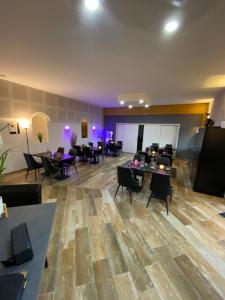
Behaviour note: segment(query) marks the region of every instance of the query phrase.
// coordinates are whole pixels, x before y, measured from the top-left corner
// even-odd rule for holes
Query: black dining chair
[[[94,145],[94,143],[92,142],[90,142],[88,143],[89,147],[93,147]]]
[[[118,185],[114,198],[115,199],[118,192],[120,186],[125,187],[129,190],[130,198],[130,202],[132,205],[132,191],[138,192],[139,191],[140,191],[139,181],[135,180],[131,169],[126,167],[118,166],[117,169],[117,175]]]
[[[83,149],[83,153],[85,157],[88,161],[89,158],[90,166],[92,162],[96,162],[98,158],[97,153],[93,151],[92,151],[90,147],[84,147]]]
[[[69,171],[70,167],[74,167],[75,170],[78,175],[78,172],[76,166],[76,158],[77,150],[73,149],[70,149],[68,153],[69,155],[73,156],[73,158],[69,160],[65,160],[67,161],[62,165],[67,168],[68,168]]]
[[[43,166],[43,164],[39,162],[36,161],[31,154],[27,153],[23,153],[27,166],[27,168],[26,179],[27,179],[29,172],[35,170],[35,181],[37,178],[37,169],[39,173],[40,171],[40,170]]]
[[[79,158],[79,159],[84,160],[84,155],[82,150],[80,146],[79,145],[75,145],[74,148],[77,152],[76,156],[80,157]]]
[[[121,141],[117,141],[117,147],[120,152],[122,152],[123,142]]]
[[[98,142],[98,146],[96,151],[99,158],[101,155],[103,161],[104,159],[104,152],[103,143],[102,142]]]
[[[141,177],[142,183],[142,188],[144,184],[144,172],[141,170],[133,169],[134,178],[136,179],[136,175],[137,176]],[[144,156],[139,154],[135,154],[133,160],[133,161],[137,160],[140,164],[141,162],[145,163],[145,158]]]
[[[58,147],[57,152],[60,153],[64,154],[64,150],[65,151],[64,147]]]
[[[165,148],[168,154],[172,155],[173,153],[173,149],[171,144],[171,146],[167,144]]]
[[[157,166],[162,165],[167,166],[171,166],[170,161],[170,159],[168,157],[161,156],[157,157],[156,162],[156,164]]]
[[[144,156],[145,158],[145,163],[150,164],[151,161],[149,156],[147,152],[140,151],[139,153],[138,151],[138,154]]]
[[[111,155],[115,157],[119,155],[119,151],[117,145],[115,143],[111,142],[109,145],[109,151]]]
[[[159,145],[157,144],[152,144],[151,147],[151,151],[159,152]]]
[[[158,172],[153,172],[149,188],[150,188],[150,194],[149,199],[147,203],[146,208],[147,208],[151,200],[151,198],[155,198],[165,200],[166,202],[166,206],[167,214],[168,216],[168,195],[170,198],[170,204],[172,200],[173,189],[170,183],[170,175],[157,173]]]
[[[45,173],[43,175],[43,180],[45,176],[49,176],[50,178],[50,184],[52,184],[52,180],[53,176],[55,176],[63,174],[68,173],[68,167],[64,166],[60,167],[52,164],[51,163],[47,157],[41,157],[41,158]]]
[[[170,166],[172,166],[173,162],[173,156],[172,155],[167,153],[163,153],[161,156],[161,157],[168,158],[170,162]]]
[[[6,203],[7,207],[11,207],[24,206],[30,205],[41,204],[42,202],[42,187],[40,183],[30,184],[26,183],[14,184],[5,184],[3,185],[0,184],[0,194],[4,200],[4,203]]]

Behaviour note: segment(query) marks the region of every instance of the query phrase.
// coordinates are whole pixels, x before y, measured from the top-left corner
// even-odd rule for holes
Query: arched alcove
[[[34,113],[31,119],[32,123],[32,128],[34,140],[37,142],[48,142],[48,124],[50,120],[50,119],[46,114],[41,112]],[[42,140],[41,138],[42,136]]]

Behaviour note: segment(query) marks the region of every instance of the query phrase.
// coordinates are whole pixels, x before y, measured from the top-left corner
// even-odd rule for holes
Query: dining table
[[[123,165],[122,163],[122,167],[130,168],[130,169],[139,171],[145,173],[151,173],[156,172],[162,174],[171,176],[172,178],[176,178],[177,174],[177,169],[173,167],[166,167],[166,166],[162,169],[160,169],[160,167],[155,165],[153,168],[150,164],[140,163],[135,163],[135,162],[131,160],[127,160]]]
[[[44,157],[48,158],[51,163],[56,164],[59,168],[63,168],[60,170],[60,175],[56,176],[55,179],[62,180],[66,179],[70,177],[68,174],[65,174],[63,167],[63,164],[74,159],[74,156],[71,155],[58,152],[55,152],[47,151],[45,152],[32,154],[32,156],[39,157],[39,158]]]

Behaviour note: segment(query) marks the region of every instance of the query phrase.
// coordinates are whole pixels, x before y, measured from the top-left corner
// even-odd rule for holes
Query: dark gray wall
[[[202,115],[152,115],[150,116],[106,116],[104,120],[105,124],[104,127],[106,130],[110,130],[114,132],[114,138],[116,133],[116,123],[136,123],[141,124],[145,123],[160,124],[180,124],[180,128],[177,149],[177,157],[192,159],[193,157],[193,148],[195,144],[197,135],[196,131],[201,125]]]

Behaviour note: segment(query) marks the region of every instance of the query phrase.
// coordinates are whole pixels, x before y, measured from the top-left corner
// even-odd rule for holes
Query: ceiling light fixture
[[[131,109],[134,107],[131,105],[129,105],[128,108]]]
[[[143,98],[142,100],[141,98],[139,101],[140,104],[143,104],[144,102]]]
[[[99,7],[99,0],[85,0],[85,5],[88,10],[93,11],[97,10]]]
[[[178,21],[174,20],[172,20],[166,23],[165,28],[164,28],[167,33],[171,33],[177,30],[179,26],[179,25]]]
[[[124,105],[124,101],[122,99],[120,102],[121,105]]]

